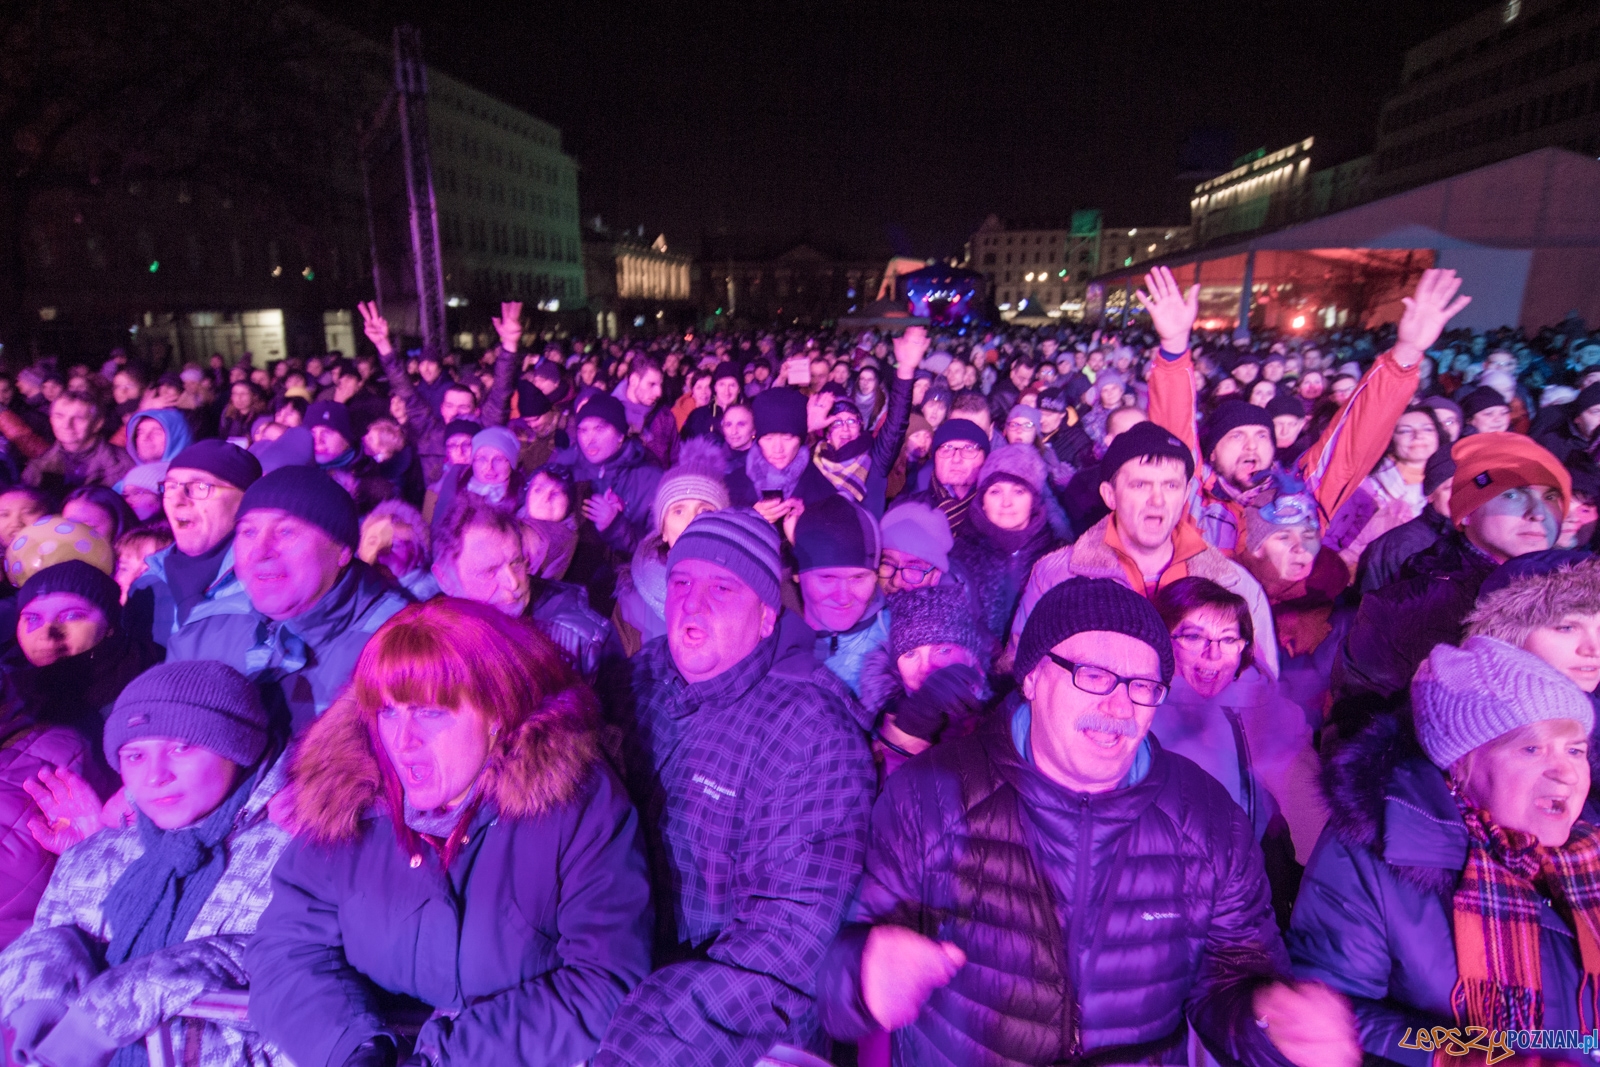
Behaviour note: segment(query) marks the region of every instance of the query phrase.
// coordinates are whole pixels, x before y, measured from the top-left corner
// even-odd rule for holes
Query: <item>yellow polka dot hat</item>
[[[113,575],[115,560],[111,546],[94,530],[86,524],[54,515],[43,517],[22,529],[7,548],[5,557],[6,575],[13,586],[19,588],[38,571],[55,564],[74,559],[83,560],[109,575]]]

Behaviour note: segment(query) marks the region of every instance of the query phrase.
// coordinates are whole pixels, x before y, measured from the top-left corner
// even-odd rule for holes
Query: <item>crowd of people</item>
[[[1529,1033],[1592,1034],[1600,1024],[1600,808],[1590,796],[1600,669],[1600,342],[1574,320],[1529,337],[1449,328],[1468,300],[1452,271],[1428,270],[1391,327],[1250,339],[1196,331],[1197,296],[1158,267],[1121,328],[723,332],[616,341],[534,337],[508,302],[482,355],[405,349],[376,305],[362,305],[362,352],[153,374],[119,350],[100,369],[45,360],[0,381],[0,806],[0,1021],[11,1060],[51,1067],[143,1064],[153,1034],[184,1063],[368,1067],[510,1064],[678,1065],[1355,1064],[1588,1060]],[[229,1018],[196,1007],[232,995],[248,1009]]]

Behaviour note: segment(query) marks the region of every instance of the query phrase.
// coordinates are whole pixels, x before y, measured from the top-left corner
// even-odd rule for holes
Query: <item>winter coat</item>
[[[1423,757],[1407,714],[1385,716],[1331,754],[1324,775],[1331,819],[1307,867],[1287,938],[1296,976],[1322,982],[1350,999],[1368,1062],[1430,1066],[1434,1053],[1398,1047],[1409,1028],[1455,1025],[1451,997],[1458,978],[1453,921],[1453,896],[1467,858],[1468,832],[1442,772]],[[1540,908],[1540,961],[1544,998],[1544,1028],[1580,1029],[1577,1007],[1581,971],[1575,937],[1553,908]]]
[[[145,852],[138,827],[101,831],[66,851],[57,862],[31,928],[0,954],[0,1014],[17,1033],[17,1047],[33,1048],[71,1007],[81,1008],[106,1036],[124,1045],[137,1042],[162,1022],[176,1018],[202,993],[243,992],[249,985],[244,948],[271,896],[271,873],[290,838],[268,817],[267,802],[286,782],[282,758],[265,772],[238,813],[226,843],[227,867],[193,921],[185,941],[106,970],[103,956],[112,936],[105,914],[107,896],[128,866]],[[207,1022],[192,1021],[172,1028],[175,1062],[210,1067],[289,1064],[274,1044],[255,1033]]]
[[[1039,559],[1023,591],[1011,629],[1013,650],[1036,603],[1051,588],[1073,577],[1108,578],[1132,588],[1127,572],[1106,538],[1114,517],[1109,515],[1088,530],[1073,544],[1058,549]],[[1254,664],[1270,677],[1276,678],[1280,669],[1272,615],[1265,593],[1258,582],[1240,565],[1213,547],[1208,546],[1183,561],[1188,576],[1208,578],[1244,599],[1249,607],[1256,636],[1253,648]]]
[[[746,462],[733,467],[725,477],[732,508],[751,508],[762,498],[747,470],[750,456],[758,452],[758,445],[746,451]],[[809,505],[827,499],[840,491],[817,467],[814,462],[807,462],[800,476],[792,496]]]
[[[23,662],[14,673],[15,687],[31,717],[43,724],[68,727],[84,738],[89,748],[84,756],[95,772],[88,777],[96,783],[116,776],[101,752],[105,718],[120,693],[136,676],[164,659],[161,648],[115,629],[92,649],[38,668]]]
[[[245,955],[251,977],[250,1019],[303,1067],[341,1067],[356,1047],[380,1035],[395,1036],[383,1013],[397,1003],[422,1004],[433,1013],[416,1042],[441,1067],[462,1064],[576,1064],[589,1059],[623,995],[648,972],[651,909],[637,817],[619,781],[601,758],[593,726],[580,715],[559,711],[534,714],[487,764],[476,784],[483,802],[460,851],[446,871],[435,848],[407,849],[379,798],[380,769],[368,729],[349,700],[340,702],[307,733],[294,766],[296,816],[303,828],[273,874],[273,898]]]
[[[131,584],[123,614],[125,627],[135,636],[166,647],[181,626],[176,619],[177,607],[167,576],[167,562],[177,546],[169,545],[146,558],[147,571]],[[231,545],[223,557],[216,576],[206,590],[203,599],[191,611],[183,626],[212,615],[246,614],[252,611],[248,595],[234,571],[234,553]]]
[[[1448,516],[1441,514],[1430,505],[1423,508],[1419,516],[1373,540],[1363,552],[1356,571],[1355,585],[1361,596],[1381,589],[1399,579],[1404,565],[1413,557],[1436,544],[1448,535],[1451,528]]]
[[[442,376],[432,389],[413,381],[406,372],[404,360],[397,349],[386,355],[380,355],[380,361],[392,395],[400,398],[406,411],[405,430],[422,464],[424,483],[430,485],[439,479],[446,463],[445,426],[439,414],[439,405],[450,384]],[[508,415],[518,361],[516,354],[501,347],[496,350],[493,383],[480,406],[478,422],[485,427],[505,425]]]
[[[534,578],[526,617],[552,640],[589,684],[594,684],[604,662],[620,663],[626,658],[610,622],[590,608],[587,595],[581,587],[561,582]]]
[[[1416,669],[1438,643],[1460,644],[1465,618],[1474,605],[1480,585],[1498,564],[1456,532],[1411,559],[1402,573],[1402,579],[1363,598],[1334,670],[1334,696],[1338,715],[1338,702],[1365,694],[1387,699],[1407,691]]]
[[[551,464],[567,470],[586,498],[600,496],[610,489],[624,502],[624,509],[605,531],[594,530],[591,523],[584,523],[585,529],[594,534],[606,548],[626,559],[650,531],[655,493],[663,472],[661,468],[635,437],[628,437],[619,452],[602,464],[592,464],[576,446],[558,452]]]
[[[655,972],[623,1003],[594,1062],[596,1067],[652,1063],[687,1067],[754,1063],[776,1042],[822,1052],[814,1002],[816,969],[859,880],[876,777],[863,730],[852,718],[852,700],[839,681],[816,661],[810,629],[781,623],[738,664],[714,677],[691,685],[677,670],[663,638],[644,646],[605,704],[620,733],[622,764],[630,793],[641,811],[650,854],[657,922]]]
[[[872,653],[887,646],[889,634],[889,613],[881,593],[875,593],[861,619],[846,632],[815,631],[817,660],[845,684],[852,694],[860,696],[863,664]]]
[[[28,463],[21,477],[25,484],[59,494],[84,486],[111,486],[125,477],[135,464],[127,453],[103,440],[98,440],[80,453],[68,453],[59,442]]]
[[[995,647],[1005,646],[1009,635],[1007,629],[1036,562],[1057,544],[1041,507],[1035,506],[1028,526],[1018,531],[999,530],[983,513],[981,498],[968,509],[967,520],[956,533],[949,558],[967,575],[979,610],[978,621],[993,639]]]
[[[39,845],[28,828],[28,822],[41,813],[23,787],[24,782],[37,782],[41,769],[65,767],[94,782],[96,778],[87,742],[79,733],[63,727],[40,725],[17,709],[0,728],[0,949],[12,942],[32,925],[37,906],[56,863],[56,856]]]
[[[934,991],[916,1022],[892,1034],[893,1062],[901,1067],[1057,1064],[1092,1055],[1097,1063],[1186,1063],[1190,1025],[1222,1064],[1284,1064],[1252,1017],[1255,989],[1287,971],[1288,961],[1274,922],[1261,857],[1245,815],[1210,775],[1150,741],[1148,773],[1132,784],[1103,794],[1074,794],[1043,775],[1020,754],[1009,716],[993,715],[975,735],[936,745],[891,775],[874,810],[866,872],[850,919],[827,953],[819,979],[824,1025],[837,1038],[856,1041],[878,1029],[860,998],[860,957],[871,926],[893,923],[959,946],[969,960],[946,986]]]
[[[1295,858],[1303,863],[1310,855],[1327,817],[1317,778],[1320,766],[1312,744],[1312,731],[1301,708],[1283,697],[1278,686],[1251,666],[1213,698],[1204,698],[1180,675],[1175,676],[1165,703],[1157,710],[1150,728],[1170,750],[1187,756],[1193,740],[1186,730],[1199,716],[1221,726],[1228,739],[1222,747],[1226,774],[1218,779],[1250,817],[1259,837],[1266,830],[1274,811],[1281,811],[1292,834]],[[1189,757],[1208,770],[1201,758]]]
[[[376,569],[356,559],[321,599],[302,615],[278,623],[254,610],[241,614],[218,614],[192,620],[173,636],[168,647],[168,660],[214,659],[228,664],[256,682],[269,711],[288,722],[297,736],[332,703],[351,677],[363,647],[380,626],[410,602],[410,596],[384,579]]]

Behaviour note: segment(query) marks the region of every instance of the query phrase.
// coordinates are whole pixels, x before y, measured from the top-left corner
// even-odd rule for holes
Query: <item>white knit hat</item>
[[[1467,753],[1522,726],[1541,721],[1569,719],[1580,723],[1586,734],[1593,728],[1594,711],[1589,696],[1558,670],[1532,654],[1494,638],[1477,636],[1469,638],[1462,647],[1439,643],[1419,667],[1411,685],[1416,737],[1430,760],[1441,769],[1447,769]]]

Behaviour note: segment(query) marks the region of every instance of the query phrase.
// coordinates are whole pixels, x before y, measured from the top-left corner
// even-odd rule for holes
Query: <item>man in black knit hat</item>
[[[1166,753],[1148,729],[1175,670],[1170,638],[1152,604],[1115,581],[1074,579],[1043,597],[1023,633],[1014,671],[1026,699],[1011,715],[994,715],[972,736],[943,742],[890,776],[874,812],[866,869],[851,916],[825,957],[818,984],[823,1025],[837,1039],[858,1041],[889,1030],[895,1062],[915,1065],[1157,1061],[1184,1056],[1191,1028],[1219,1060],[1245,1064],[1354,1065],[1360,1062],[1353,1017],[1344,1001],[1320,987],[1291,985],[1263,863],[1246,817],[1214,780],[1188,760]]]

